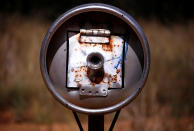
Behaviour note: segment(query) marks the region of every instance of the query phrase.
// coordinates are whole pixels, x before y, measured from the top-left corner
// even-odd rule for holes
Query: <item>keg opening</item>
[[[101,58],[99,56],[95,55],[93,55],[90,59],[89,61],[93,64],[95,64],[95,65],[100,63],[101,62]]]
[[[89,68],[96,69],[103,68],[104,60],[103,56],[99,53],[95,53],[97,52],[93,53],[92,53],[87,56],[87,61]]]

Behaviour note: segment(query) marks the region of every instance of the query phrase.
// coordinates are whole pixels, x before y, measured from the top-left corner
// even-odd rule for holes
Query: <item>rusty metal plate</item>
[[[103,4],[95,4],[89,4],[83,5],[76,7],[61,15],[53,24],[46,35],[42,45],[40,58],[41,72],[44,80],[49,90],[56,99],[61,103],[68,108],[82,113],[93,114],[103,114],[115,111],[120,109],[128,104],[135,99],[142,89],[146,81],[148,75],[150,60],[149,47],[145,36],[141,28],[135,20],[129,15],[123,11],[115,7]],[[68,31],[78,31],[81,29],[109,29],[111,32],[111,34],[107,33],[107,38],[111,35],[119,36],[118,34],[125,34],[126,42],[124,45],[128,45],[128,50],[126,54],[126,58],[122,70],[123,70],[122,75],[124,79],[124,83],[122,83],[123,88],[115,89],[117,86],[120,87],[120,85],[115,85],[110,88],[107,88],[107,94],[99,94],[102,95],[107,95],[101,97],[93,95],[92,96],[86,95],[81,95],[81,89],[85,87],[87,93],[99,91],[101,87],[93,90],[89,89],[85,86],[76,89],[70,88],[66,88],[67,83],[68,65],[67,60],[69,57],[67,52],[69,48],[66,42],[68,37],[67,36]],[[83,36],[87,34],[91,34],[92,31],[83,31]],[[89,39],[85,41],[88,45],[92,42]],[[101,34],[106,34],[100,30]],[[96,34],[95,30],[92,34]],[[80,32],[76,32],[77,35]]]
[[[69,51],[68,57],[69,55],[68,62],[68,70],[67,87],[71,88],[86,86],[94,87],[99,85],[98,84],[107,88],[121,88],[122,86],[122,62],[124,41],[121,37],[117,36],[109,36],[111,37],[107,39],[109,40],[109,42],[105,44],[103,40],[107,38],[108,37],[104,36],[93,36],[93,38],[90,37],[90,39],[91,43],[86,43],[80,42],[82,35],[78,34],[75,35],[69,38]],[[87,74],[87,63],[86,59],[88,55],[93,52],[94,52],[102,54],[102,55],[104,59],[104,73],[105,73],[104,77],[101,82],[97,84],[90,81]],[[98,43],[93,42],[98,40]],[[84,37],[88,38],[88,35]],[[94,35],[98,35],[97,33]]]

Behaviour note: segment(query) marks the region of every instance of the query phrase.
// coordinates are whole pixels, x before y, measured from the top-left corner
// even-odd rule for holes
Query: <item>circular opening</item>
[[[87,56],[87,65],[92,69],[101,69],[99,68],[103,67],[104,60],[102,55],[100,53],[96,52],[92,53]]]
[[[95,55],[91,56],[91,57],[89,61],[93,64],[95,64],[95,65],[100,63],[102,61],[100,57],[96,55]]]
[[[101,66],[103,63],[103,56],[99,53],[96,52],[89,54],[87,58],[87,60],[88,64],[92,66],[92,65],[97,66]]]

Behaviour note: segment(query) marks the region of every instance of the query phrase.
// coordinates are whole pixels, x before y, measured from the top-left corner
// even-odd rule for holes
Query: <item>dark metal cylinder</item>
[[[95,53],[97,52],[93,53],[92,53],[88,55],[87,60],[87,67],[88,65],[87,72],[88,78],[89,78],[91,82],[99,84],[97,83],[99,83],[103,80],[104,74],[104,67],[103,69],[104,60],[103,56],[99,53]]]
[[[88,118],[88,131],[104,131],[104,115],[89,115]]]

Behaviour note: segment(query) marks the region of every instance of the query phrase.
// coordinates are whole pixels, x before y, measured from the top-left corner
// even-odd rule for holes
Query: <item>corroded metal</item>
[[[98,52],[94,52],[88,55],[86,60],[87,62],[87,75],[91,82],[98,84],[103,80],[104,76],[104,60],[103,56],[99,53]]]
[[[92,36],[110,36],[110,30],[104,29],[90,29],[88,30],[84,29],[80,29],[80,33],[81,35]]]
[[[122,64],[121,60],[123,56],[123,53],[124,41],[121,37],[112,35],[110,37],[110,42],[105,44],[106,43],[102,43],[102,39],[94,38],[99,42],[97,43],[80,43],[80,36],[82,34],[77,34],[69,38],[68,68],[67,81],[67,87],[69,88],[74,87],[72,88],[78,87],[89,86],[94,87],[99,85],[96,84],[99,84],[104,87],[109,88],[122,88]],[[94,40],[91,37],[91,41]],[[102,37],[104,36],[99,36]]]
[[[109,37],[105,37],[95,36],[82,36],[84,35],[80,36],[80,40],[79,38],[80,43],[100,43],[104,44],[109,43]]]
[[[43,42],[41,50],[40,62],[42,75],[45,82],[49,90],[57,100],[65,106],[75,111],[90,114],[103,114],[115,111],[120,109],[128,104],[135,99],[142,89],[146,81],[148,75],[150,60],[149,47],[145,36],[141,28],[133,18],[125,12],[115,7],[103,4],[98,4],[94,3],[79,6],[74,8],[63,14],[56,20],[49,30]],[[124,46],[124,50],[128,49],[127,53],[123,55],[122,59],[123,63],[119,64],[122,68],[121,72],[124,79],[122,83],[123,88],[117,89],[108,88],[107,91],[108,95],[106,97],[84,96],[80,96],[80,88],[76,89],[67,88],[67,75],[70,70],[66,70],[68,65],[69,54],[70,50],[68,50],[71,42],[68,43],[67,35],[69,31],[75,31],[75,33],[69,37],[76,36],[82,28],[87,29],[109,29],[112,36],[118,36],[121,34],[125,40]],[[103,48],[106,53],[112,52],[112,46],[102,44]],[[88,43],[83,42],[81,46],[87,47]],[[109,42],[111,44],[111,36]],[[83,69],[87,69],[87,67],[83,67]],[[78,60],[82,57],[77,57]]]
[[[79,42],[82,43],[96,43],[100,44],[100,43],[104,44],[107,43],[107,45],[110,41],[109,42],[110,36],[110,30],[104,29],[90,29],[88,30],[84,29],[80,29],[80,33]]]

